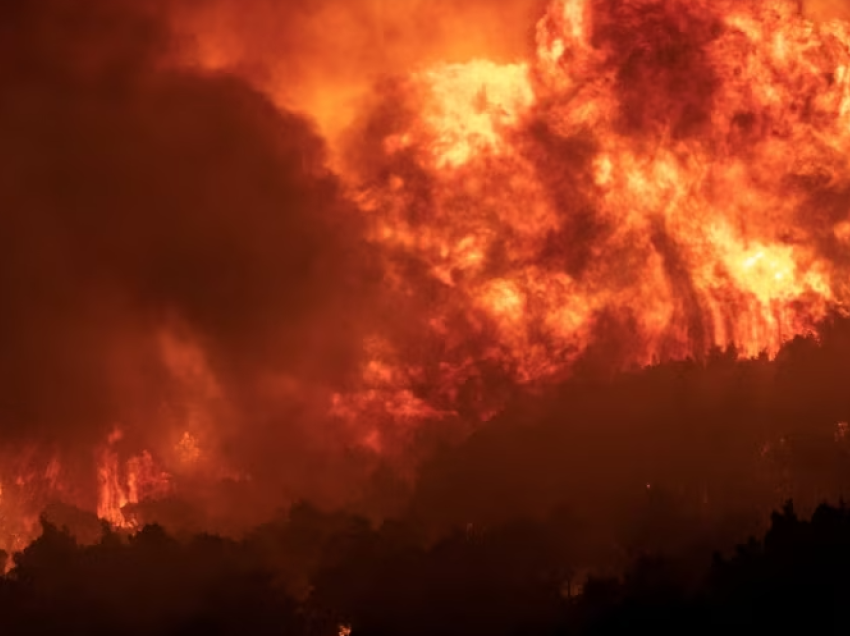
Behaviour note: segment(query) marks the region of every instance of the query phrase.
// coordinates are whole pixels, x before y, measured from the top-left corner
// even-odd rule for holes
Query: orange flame
[[[828,254],[850,243],[848,211],[830,203],[850,182],[850,24],[838,21],[814,23],[800,13],[798,2],[638,0],[612,4],[575,0],[554,0],[537,26],[536,58],[526,63],[500,64],[484,61],[436,66],[412,75],[394,99],[413,115],[387,127],[377,171],[373,157],[347,172],[373,225],[372,240],[388,252],[421,263],[443,293],[428,309],[433,338],[453,339],[445,326],[464,314],[468,337],[486,340],[486,347],[441,360],[443,384],[470,377],[463,369],[495,361],[519,384],[558,378],[598,337],[605,316],[616,316],[631,334],[622,364],[646,364],[656,359],[703,354],[713,347],[734,344],[742,355],[775,354],[786,340],[811,331],[830,311],[848,308],[847,272]],[[398,397],[413,384],[405,370],[421,361],[373,362],[363,382],[374,391],[396,376]],[[416,294],[417,284],[395,268],[389,256],[386,282],[406,295]]]
[[[122,509],[129,504],[138,503],[146,498],[154,498],[167,495],[171,488],[171,476],[158,468],[148,450],[131,457],[122,464],[113,445],[124,437],[117,427],[109,436],[106,444],[100,449],[97,466],[99,489],[99,496],[97,508],[98,517],[107,521],[116,527],[128,528],[133,526],[132,520],[125,519]]]

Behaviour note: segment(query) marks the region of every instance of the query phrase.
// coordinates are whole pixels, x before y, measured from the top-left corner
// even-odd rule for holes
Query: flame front
[[[417,295],[426,285],[437,300],[427,305],[433,338],[443,343],[440,386],[454,385],[482,363],[496,363],[515,383],[528,384],[558,377],[608,330],[628,334],[613,363],[627,365],[704,354],[713,347],[735,345],[742,355],[774,354],[790,337],[809,332],[831,311],[846,308],[850,175],[846,158],[850,139],[850,27],[844,22],[813,23],[800,14],[797,2],[637,0],[619,3],[557,0],[538,24],[536,58],[528,64],[496,65],[486,61],[440,66],[410,76],[392,88],[388,103],[365,134],[380,130],[382,157],[361,154],[349,174],[373,223],[372,239],[389,253],[387,281],[402,295]],[[409,276],[411,258],[432,279],[427,285]]]

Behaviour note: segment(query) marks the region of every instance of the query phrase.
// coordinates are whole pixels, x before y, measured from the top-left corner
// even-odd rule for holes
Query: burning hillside
[[[406,303],[406,319],[415,322],[414,344],[390,342],[365,368],[371,389],[411,391],[442,412],[456,408],[459,387],[477,383],[484,414],[492,407],[483,370],[525,386],[563,378],[593,344],[616,339],[606,364],[621,368],[689,356],[702,357],[713,347],[736,346],[743,356],[774,355],[784,341],[811,331],[830,310],[847,306],[847,202],[848,86],[848,25],[842,22],[815,24],[801,16],[797,3],[554,2],[538,25],[536,57],[527,63],[500,65],[484,61],[437,66],[384,84],[378,106],[349,140],[347,166],[370,224],[370,239],[386,253],[385,281]]]
[[[241,488],[239,516],[252,522],[292,498],[307,497],[338,504],[355,498],[378,457],[409,469],[418,457],[417,435],[432,426],[463,433],[500,412],[512,397],[565,381],[582,365],[617,371],[708,354],[732,344],[741,357],[774,356],[791,338],[815,332],[823,319],[849,309],[850,225],[850,21],[810,20],[795,1],[554,0],[532,30],[532,45],[522,59],[487,58],[458,44],[468,20],[439,21],[447,46],[404,58],[405,69],[370,54],[354,63],[370,69],[369,93],[322,86],[299,55],[296,35],[274,47],[259,24],[227,26],[228,4],[137,7],[131,2],[51,0],[38,7],[20,0],[4,10],[0,80],[8,98],[0,108],[0,215],[8,237],[0,254],[0,291],[7,309],[0,314],[0,547],[18,548],[32,537],[39,509],[55,499],[74,504],[120,526],[133,524],[122,511],[129,504],[179,495],[236,516],[211,483]],[[330,1],[311,15],[305,7],[261,3],[255,15],[312,24],[335,15],[356,34],[360,22]],[[499,47],[482,37],[481,51]]]

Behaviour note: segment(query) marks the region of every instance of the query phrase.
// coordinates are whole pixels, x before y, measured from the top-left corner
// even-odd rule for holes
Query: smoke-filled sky
[[[548,0],[253,0],[249,5],[228,0],[207,2],[187,1],[170,3],[170,24],[180,36],[195,43],[183,56],[213,67],[239,65],[242,73],[264,88],[276,102],[306,110],[319,121],[325,134],[335,138],[355,118],[362,99],[371,91],[375,78],[386,73],[403,73],[436,63],[464,62],[480,57],[503,63],[528,58],[533,48],[535,26],[548,4]],[[849,0],[803,0],[804,12],[818,20],[850,17]]]
[[[342,181],[330,170],[332,145],[348,126],[365,118],[359,109],[378,79],[444,62],[464,62],[476,57],[504,63],[532,58],[536,22],[544,13],[546,1],[376,0],[254,1],[8,0],[0,18],[0,430],[0,446],[26,443],[93,448],[118,426],[142,446],[172,447],[184,430],[192,430],[208,452],[296,490],[325,492],[318,482],[345,482],[344,469],[325,455],[329,440],[346,438],[326,416],[330,396],[359,376],[370,336],[417,329],[417,311],[432,300],[426,291],[403,306],[386,291],[378,248],[368,242],[364,218]],[[817,17],[846,17],[845,3],[813,0],[807,7]]]
[[[360,101],[369,93],[376,78],[383,74],[405,73],[430,64],[441,62],[464,62],[477,56],[497,61],[511,61],[527,56],[533,46],[534,27],[547,4],[546,0],[309,0],[254,0],[249,4],[222,0],[207,3],[191,2],[175,3],[170,20],[176,31],[196,44],[184,55],[207,66],[240,66],[241,72],[263,87],[277,102],[310,111],[328,135],[335,136],[356,117]]]
[[[269,462],[286,464],[305,454],[307,442],[295,433],[293,408],[292,381],[336,385],[344,379],[359,348],[359,334],[374,288],[369,255],[364,253],[358,218],[325,165],[325,147],[309,120],[277,109],[268,99],[234,76],[212,76],[179,69],[171,63],[179,46],[167,29],[167,21],[142,3],[62,0],[6,2],[0,27],[0,242],[0,439],[4,443],[26,442],[95,445],[116,425],[150,440],[183,415],[199,389],[225,396],[232,409],[215,414],[226,453],[271,446]],[[199,388],[199,364],[181,350],[201,350],[220,387]]]
[[[248,81],[273,75],[281,95],[292,101],[355,70],[362,74],[358,81],[444,57],[463,58],[500,47],[514,57],[526,47],[541,3],[515,3],[508,13],[483,3],[255,2],[248,11],[243,3],[62,1],[32,2],[18,0],[5,4],[2,25],[2,212],[4,225],[2,259],[2,425],[7,436],[69,433],[75,438],[131,418],[152,419],[153,399],[167,384],[160,362],[160,331],[165,326],[198,339],[218,372],[239,384],[255,373],[290,374],[345,372],[375,277],[360,239],[359,217],[341,195],[337,179],[325,168],[326,148],[312,121],[272,105],[272,98],[252,89]],[[218,47],[228,74],[215,75],[181,66],[199,52]]]

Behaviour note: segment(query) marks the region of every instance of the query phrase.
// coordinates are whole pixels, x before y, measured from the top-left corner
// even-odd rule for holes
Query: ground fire
[[[379,467],[390,466],[408,486],[429,454],[426,433],[456,443],[511,410],[592,370],[606,378],[693,359],[699,365],[727,351],[743,365],[768,365],[797,337],[820,338],[823,325],[846,319],[850,304],[850,23],[838,9],[783,0],[570,0],[457,9],[460,19],[434,20],[435,41],[402,47],[408,19],[427,3],[342,10],[334,1],[315,8],[256,3],[262,25],[235,18],[235,3],[152,3],[152,8],[96,0],[85,11],[60,0],[32,9],[19,1],[0,30],[0,81],[13,98],[1,109],[0,212],[6,238],[0,260],[0,289],[6,308],[0,321],[0,550],[19,551],[39,534],[39,513],[54,501],[76,506],[128,532],[140,526],[132,507],[178,497],[200,506],[213,528],[257,524],[274,509],[304,497],[347,506]],[[476,15],[525,16],[532,4],[541,14],[518,30],[498,18],[483,19],[485,35],[463,35]],[[372,52],[346,61],[347,47],[403,51],[400,64]],[[268,29],[304,24],[316,40]],[[335,51],[322,51],[328,30],[341,29]],[[340,77],[358,63],[364,70],[346,83]],[[831,414],[831,427],[850,418],[847,412]],[[775,450],[782,442],[765,438],[758,443]],[[377,15],[381,28],[362,26]]]

